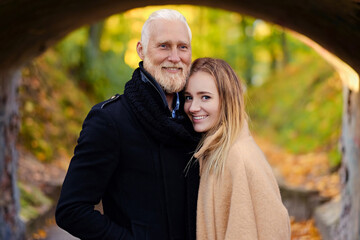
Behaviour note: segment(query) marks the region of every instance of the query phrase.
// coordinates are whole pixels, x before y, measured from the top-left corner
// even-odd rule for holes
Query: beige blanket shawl
[[[246,123],[238,139],[232,147],[226,160],[224,174],[218,179],[212,175],[206,176],[201,176],[198,198],[197,217],[197,240],[289,240],[291,233],[288,213],[282,202],[278,185],[271,169],[264,155],[251,136]]]

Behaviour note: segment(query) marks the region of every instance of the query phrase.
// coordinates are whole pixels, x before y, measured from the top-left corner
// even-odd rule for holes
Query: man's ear
[[[137,50],[138,55],[142,61],[143,59],[144,61],[144,50],[141,42],[139,41],[137,44],[136,48]]]

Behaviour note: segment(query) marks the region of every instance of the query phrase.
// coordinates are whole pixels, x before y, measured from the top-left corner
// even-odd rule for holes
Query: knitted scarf
[[[141,80],[141,70],[150,79],[154,81],[152,77],[145,71],[137,68],[134,72],[131,80],[126,83],[125,87],[124,94],[137,118],[147,132],[154,138],[167,145],[172,145],[176,146],[181,145],[189,145],[196,146],[200,138],[200,135],[194,131],[190,121],[187,117],[184,116],[183,105],[180,106],[180,112],[181,116],[175,119],[171,118],[170,110],[166,107],[165,108],[160,95],[150,83],[146,83]]]

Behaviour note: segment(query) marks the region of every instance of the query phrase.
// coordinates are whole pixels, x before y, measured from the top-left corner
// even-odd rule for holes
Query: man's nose
[[[169,55],[168,60],[172,62],[176,62],[174,63],[180,62],[180,57],[177,49],[175,48],[173,49],[172,49]]]

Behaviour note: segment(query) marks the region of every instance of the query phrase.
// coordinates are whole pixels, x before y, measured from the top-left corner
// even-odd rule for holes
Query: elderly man
[[[114,96],[109,100],[94,106],[86,118],[65,179],[56,211],[56,220],[58,225],[73,235],[83,239],[154,239],[158,240],[173,239],[195,239],[195,227],[196,203],[198,187],[198,166],[192,166],[187,174],[183,173],[199,139],[195,134],[189,121],[183,113],[182,97],[177,93],[183,89],[191,62],[191,31],[184,17],[178,11],[164,9],[153,13],[143,26],[141,41],[137,45],[137,51],[142,61],[134,72],[131,80],[126,84],[124,94]],[[104,215],[94,209],[94,205],[98,204],[102,200]]]

